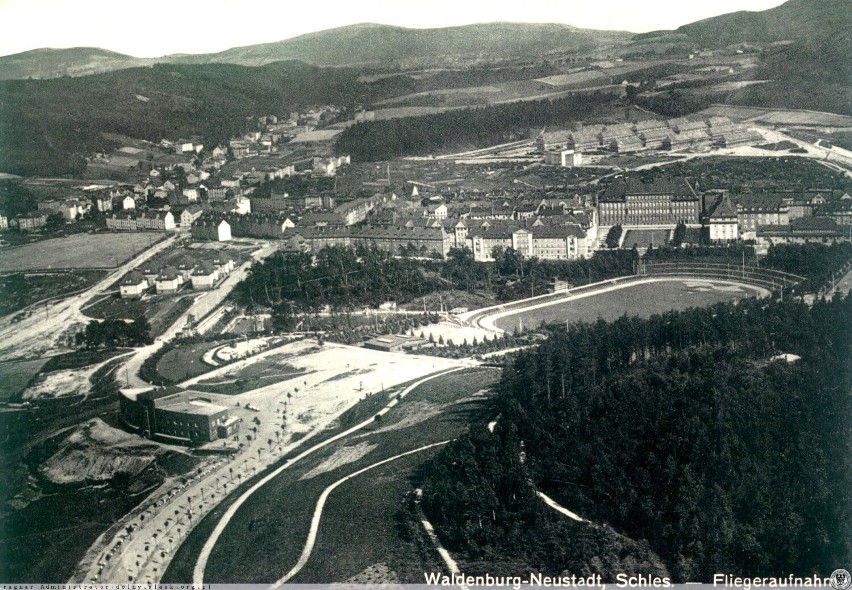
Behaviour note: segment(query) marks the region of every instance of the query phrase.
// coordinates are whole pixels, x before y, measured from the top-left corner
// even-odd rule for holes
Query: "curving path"
[[[447,444],[450,440],[446,440],[420,447],[379,461],[341,478],[326,488],[318,499],[312,519],[310,528],[303,551],[294,567],[284,576],[274,583],[270,588],[277,588],[291,579],[304,567],[311,555],[316,539],[323,510],[328,497],[336,488],[353,478],[380,466],[416,453]]]
[[[522,313],[537,309],[565,303],[643,284],[659,282],[669,282],[700,281],[715,284],[723,284],[744,286],[757,291],[763,296],[769,295],[769,290],[747,283],[729,279],[706,278],[675,276],[631,278],[617,282],[610,280],[599,283],[600,288],[589,290],[587,286],[583,287],[584,291],[573,295],[569,291],[565,297],[553,298],[537,303],[533,299],[530,305],[500,311],[498,307],[493,314],[480,316],[475,320],[481,328],[494,332],[501,333],[505,331],[496,326],[495,322],[505,317]]]
[[[204,583],[203,579],[206,566],[213,549],[230,521],[236,514],[241,506],[255,493],[285,470],[291,467],[306,457],[343,438],[374,423],[375,414],[368,419],[309,448],[272,471],[248,489],[230,506],[216,526],[202,548],[193,571],[193,585],[200,585]],[[403,390],[382,409],[375,415],[384,415],[409,393],[413,390],[429,380],[466,368],[462,366],[432,374],[417,381]],[[315,516],[318,526],[318,517]],[[312,530],[315,525],[312,521]]]

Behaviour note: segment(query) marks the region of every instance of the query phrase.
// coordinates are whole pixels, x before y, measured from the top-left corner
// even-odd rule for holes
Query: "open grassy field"
[[[230,395],[235,395],[277,383],[289,381],[304,374],[306,370],[286,364],[258,368],[248,374],[244,372],[239,379],[223,378],[214,378],[201,380],[194,385],[193,389],[200,391]]]
[[[313,372],[302,367],[293,366],[288,360],[293,358],[293,354],[284,353],[268,356],[261,360],[241,366],[230,371],[207,378],[199,380],[193,385],[193,389],[200,391],[230,395],[236,395],[279,382],[286,382],[307,373]]]
[[[213,341],[181,346],[165,353],[158,362],[156,369],[160,375],[174,383],[178,383],[187,379],[201,375],[215,368],[203,362],[202,357],[208,351],[223,345],[226,341]]]
[[[30,381],[38,374],[49,359],[33,359],[35,360],[16,361],[0,363],[0,395],[0,401],[8,401],[16,399],[25,388]]]
[[[442,571],[444,566],[436,552],[425,544],[421,535],[403,536],[400,529],[404,496],[412,490],[410,480],[417,468],[441,450],[436,448],[395,461],[345,483],[331,494],[326,504],[323,519],[334,526],[321,527],[314,550],[317,558],[309,560],[304,569],[293,579],[293,583],[317,583],[355,579],[357,583],[412,583],[423,584],[423,571]]]
[[[699,280],[683,280],[634,285],[588,297],[527,311],[497,319],[495,324],[503,330],[512,331],[522,322],[524,328],[534,328],[543,323],[563,322],[593,322],[597,320],[612,321],[624,315],[646,317],[668,311],[707,306],[719,302],[729,302],[755,295],[756,291],[750,288],[731,285],[715,285]]]
[[[52,239],[25,245],[4,249],[0,262],[0,271],[20,271],[42,269],[114,268],[166,237],[161,233],[128,232],[123,233],[76,234],[64,238]]]
[[[41,370],[47,372],[75,369],[103,362],[113,357],[128,351],[132,349],[117,348],[119,349],[99,349],[91,350],[81,349],[51,357]]]
[[[671,231],[666,229],[646,230],[627,229],[625,235],[623,246],[625,248],[631,248],[635,245],[639,248],[647,248],[652,245],[656,247],[660,247],[666,245],[669,241]]]
[[[0,315],[6,315],[15,312],[35,303],[56,297],[60,297],[86,289],[105,277],[106,272],[98,270],[76,270],[74,271],[42,272],[35,273],[17,272],[0,275]]]
[[[487,399],[480,392],[499,376],[499,370],[480,368],[450,374],[433,379],[414,390],[374,425],[339,441],[286,470],[250,498],[230,523],[211,554],[204,582],[270,582],[285,574],[297,560],[305,540],[316,500],[325,488],[342,477],[378,461],[424,445],[458,436],[469,424],[473,415],[483,418],[483,402]],[[344,581],[380,561],[385,561],[404,581],[421,581],[415,577],[424,567],[418,553],[400,537],[395,527],[397,508],[402,506],[401,492],[409,487],[407,480],[409,471],[430,457],[429,451],[354,479],[350,488],[332,493],[335,502],[323,516],[318,540],[328,551],[316,549],[302,574],[292,581]],[[197,554],[218,519],[209,517],[200,523],[178,551],[164,578],[164,582],[190,579]],[[351,536],[354,513],[371,534],[360,534],[355,540]],[[367,403],[375,409],[374,398],[367,398],[352,409]],[[227,508],[220,505],[213,514],[220,514]],[[344,508],[349,504],[355,512],[351,514]],[[388,560],[379,560],[380,555],[388,555]],[[326,559],[332,554],[338,555],[332,561]]]

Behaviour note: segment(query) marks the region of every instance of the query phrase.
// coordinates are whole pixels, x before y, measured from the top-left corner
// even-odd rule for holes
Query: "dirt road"
[[[81,309],[87,301],[96,296],[108,292],[111,286],[128,272],[171,245],[177,239],[173,236],[156,244],[138,256],[126,262],[93,286],[82,292],[52,305],[45,307],[45,311],[36,313],[18,322],[11,323],[12,316],[8,316],[0,321],[0,360],[39,357],[65,348],[63,339],[90,320],[81,313]]]

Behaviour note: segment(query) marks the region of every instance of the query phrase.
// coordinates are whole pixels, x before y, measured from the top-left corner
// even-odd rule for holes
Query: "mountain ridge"
[[[216,53],[198,54],[174,54],[151,58],[141,58],[97,48],[36,49],[0,58],[0,79],[44,78],[85,75],[160,63],[189,64],[223,63],[256,67],[279,61],[297,60],[316,66],[407,67],[413,65],[533,58],[552,51],[592,51],[612,45],[619,46],[628,43],[633,33],[621,31],[602,31],[578,28],[567,24],[496,22],[440,28],[420,29],[373,23],[361,23],[318,31],[279,41],[230,48]],[[63,54],[68,56],[67,63],[62,63]]]
[[[789,0],[782,5],[762,11],[738,11],[704,19],[681,26],[671,31],[662,30],[639,34],[634,37],[634,41],[661,40],[668,38],[678,38],[695,43],[704,48],[717,48],[740,43],[768,43],[792,40],[823,39],[852,25],[852,14],[848,0]]]
[[[821,41],[852,26],[852,11],[848,10],[850,0],[789,0],[779,6],[763,11],[738,11],[696,21],[674,29],[635,34],[624,31],[609,31],[579,28],[568,24],[499,22],[421,29],[366,22],[317,31],[278,41],[235,47],[208,54],[174,54],[151,58],[141,58],[97,48],[36,49],[0,58],[0,79],[48,78],[66,76],[81,76],[161,63],[184,64],[223,63],[256,67],[279,61],[297,60],[313,66],[358,67],[387,69],[438,66],[468,65],[514,60],[535,60],[553,55],[615,57],[651,47],[668,47],[669,55],[695,49],[713,49],[731,45]]]

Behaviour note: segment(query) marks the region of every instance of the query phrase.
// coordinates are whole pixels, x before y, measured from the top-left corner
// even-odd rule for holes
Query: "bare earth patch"
[[[340,448],[318,465],[303,475],[300,479],[303,480],[313,478],[359,460],[371,452],[378,445],[363,442],[352,446],[348,446]]]
[[[53,483],[62,484],[83,483],[89,481],[107,481],[119,474],[136,475],[153,462],[158,454],[162,452],[162,448],[158,445],[111,427],[98,418],[96,418],[76,428],[60,445],[58,449],[40,468],[41,474]]]
[[[89,379],[98,366],[92,366],[87,368],[55,371],[43,375],[21,394],[24,400],[46,397],[51,398],[84,394],[88,392],[91,385]]]

